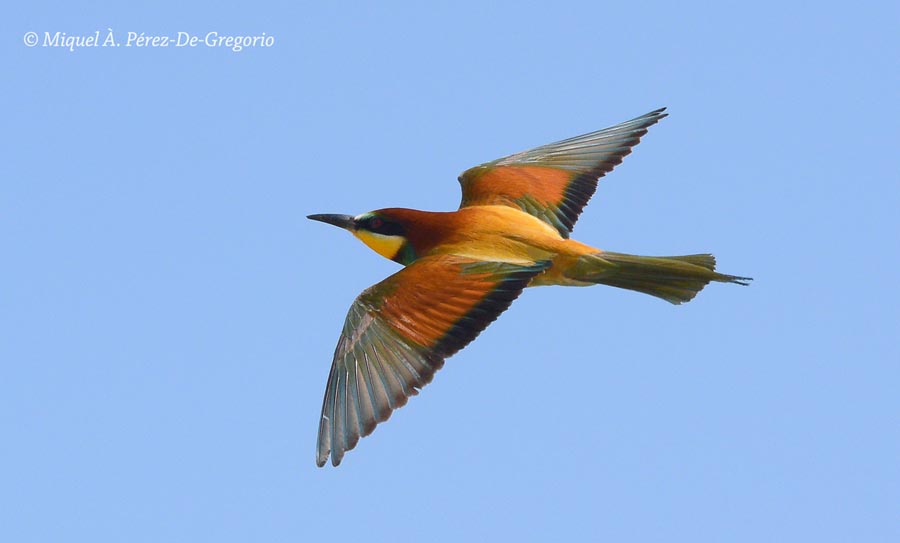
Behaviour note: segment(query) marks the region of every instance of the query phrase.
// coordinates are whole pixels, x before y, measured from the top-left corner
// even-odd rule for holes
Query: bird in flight
[[[662,257],[637,256],[598,249],[569,238],[577,218],[596,190],[598,179],[618,165],[647,132],[648,128],[667,116],[663,108],[612,127],[521,152],[471,168],[459,177],[463,197],[457,212],[431,212],[399,208],[382,209],[357,215],[319,214],[307,217],[346,229],[377,253],[404,266],[401,270],[362,292],[351,306],[338,342],[326,387],[318,433],[316,462],[321,468],[330,456],[333,466],[339,465],[344,455],[430,381],[446,359],[467,345],[508,307],[526,287],[545,285],[582,286],[601,284],[647,293],[677,305],[689,301],[711,281],[746,285],[750,279],[715,272],[715,258],[710,254]]]

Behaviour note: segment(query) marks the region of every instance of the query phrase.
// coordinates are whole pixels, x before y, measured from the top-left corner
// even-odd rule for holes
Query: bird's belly
[[[480,260],[506,262],[525,265],[550,259],[554,265],[532,280],[529,286],[553,285],[574,286],[586,286],[591,284],[574,280],[565,276],[565,271],[576,264],[580,256],[599,253],[600,250],[575,240],[562,238],[556,230],[537,218],[514,208],[503,206],[479,206],[460,209],[456,214],[460,227],[453,228],[448,236],[434,249],[433,253],[454,254]]]
[[[528,286],[558,285],[563,286],[588,286],[594,284],[575,280],[566,275],[566,271],[577,264],[584,255],[601,253],[600,250],[574,240],[523,237],[507,232],[502,235],[490,236],[483,236],[478,239],[445,245],[440,252],[444,252],[486,261],[496,261],[527,265],[546,260],[552,261],[552,266],[542,273],[534,277]]]
[[[554,259],[556,255],[553,251],[530,243],[526,240],[513,237],[496,235],[498,236],[480,236],[476,239],[463,240],[459,242],[446,244],[440,247],[439,252],[469,257],[474,259],[487,261],[506,262],[524,265],[531,264],[538,261]]]

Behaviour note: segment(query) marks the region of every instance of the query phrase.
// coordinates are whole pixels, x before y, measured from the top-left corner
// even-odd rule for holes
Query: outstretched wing
[[[480,205],[505,205],[518,208],[548,223],[559,231],[561,236],[568,237],[579,215],[595,191],[598,179],[617,166],[646,133],[648,128],[666,116],[663,108],[615,126],[539,147],[477,166],[465,171],[459,178],[462,188],[462,201],[460,207]]]
[[[445,359],[464,347],[505,310],[535,276],[551,266],[548,260],[528,265],[481,261],[454,255],[437,255],[423,258],[363,292],[354,302],[347,316],[336,350],[326,389],[319,428],[317,448],[317,465],[323,467],[330,453],[333,465],[339,465],[345,452],[355,447],[360,437],[367,435],[430,381]]]

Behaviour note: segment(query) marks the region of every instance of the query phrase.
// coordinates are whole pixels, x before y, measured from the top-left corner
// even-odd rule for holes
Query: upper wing
[[[445,359],[464,347],[503,312],[535,276],[551,266],[548,260],[528,265],[481,261],[454,255],[437,255],[423,258],[363,292],[354,302],[347,316],[336,350],[326,389],[319,428],[317,448],[317,466],[323,466],[330,453],[333,465],[337,466],[346,451],[354,448],[360,437],[370,434],[377,424],[388,419],[393,410],[402,406],[425,385],[442,366]]]
[[[564,237],[568,237],[580,213],[596,190],[597,180],[618,165],[646,133],[648,128],[666,116],[663,108],[615,126],[539,147],[477,166],[465,171],[459,178],[462,188],[462,207],[477,205],[505,205],[518,208],[550,224]]]

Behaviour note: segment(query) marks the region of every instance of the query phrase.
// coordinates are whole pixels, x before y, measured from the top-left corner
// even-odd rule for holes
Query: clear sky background
[[[0,540],[13,542],[380,541],[900,541],[900,218],[900,10],[896,1],[794,3],[601,2],[534,4],[467,2],[327,6],[323,3],[20,3],[8,6],[2,21],[3,133],[0,189]],[[643,254],[716,253],[722,272],[755,277],[753,286],[712,285],[685,307],[606,287],[530,289],[472,345],[449,361],[433,383],[350,453],[338,469],[314,467],[316,428],[331,358],[347,309],[360,291],[398,269],[342,231],[304,219],[311,212],[357,213],[386,206],[455,210],[460,171],[499,156],[615,124],[665,105],[671,113],[602,184],[575,229],[575,238],[606,249]],[[89,34],[111,28],[122,42],[128,33],[274,35],[274,46],[241,51],[205,48],[28,48],[22,41],[26,31]]]

